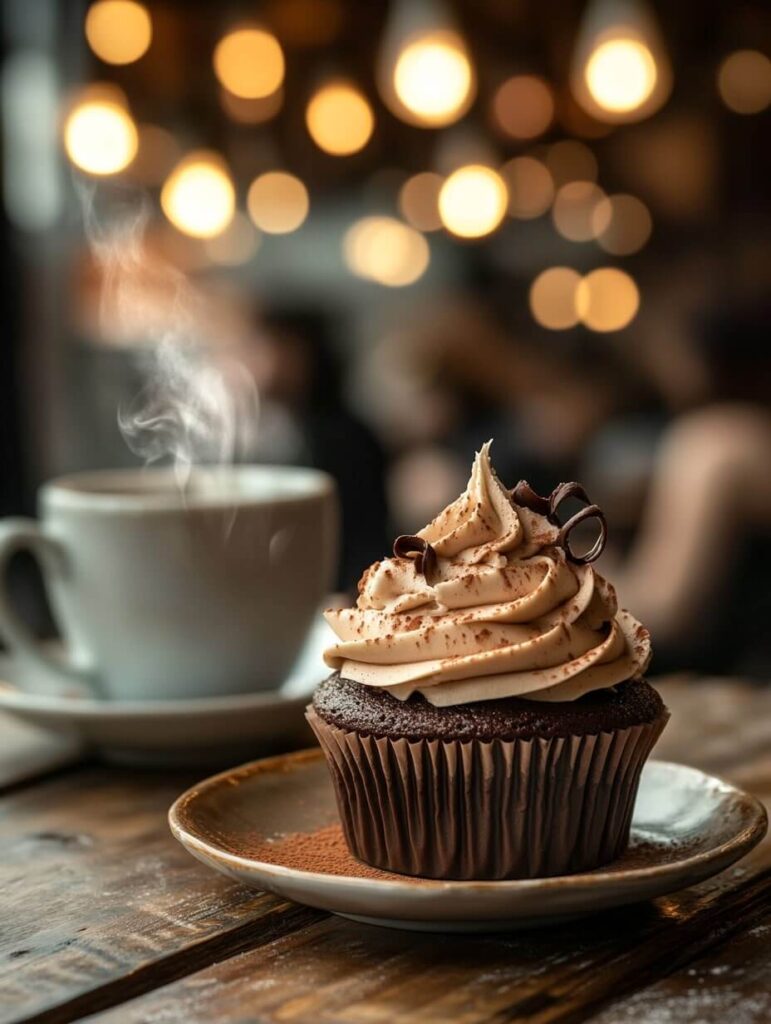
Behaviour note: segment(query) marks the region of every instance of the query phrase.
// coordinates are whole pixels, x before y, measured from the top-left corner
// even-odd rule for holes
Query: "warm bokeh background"
[[[657,668],[770,675],[771,445],[769,365],[771,14],[764,3],[488,0],[274,0],[219,4],[5,0],[2,89],[3,341],[0,347],[0,514],[30,512],[41,479],[75,469],[175,460],[178,465],[232,459],[317,465],[335,474],[343,497],[345,539],[340,584],[347,588],[397,533],[417,528],[462,489],[475,447],[493,435],[498,472],[512,485],[522,476],[546,494],[559,480],[579,478],[612,522],[612,549],[604,558],[624,601],[655,632]],[[22,563],[16,583],[34,615],[42,616],[39,593]]]

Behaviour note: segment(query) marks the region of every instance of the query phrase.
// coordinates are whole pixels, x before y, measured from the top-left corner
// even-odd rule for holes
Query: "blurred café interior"
[[[40,482],[71,470],[156,463],[267,462],[319,466],[336,476],[345,520],[338,589],[353,589],[361,569],[387,552],[394,535],[419,528],[463,488],[474,450],[492,436],[497,469],[509,487],[524,477],[542,494],[562,480],[580,479],[612,524],[607,559],[621,599],[657,637],[654,670],[771,675],[770,197],[771,9],[760,0],[722,3],[566,0],[228,0],[224,3],[4,0],[2,81],[3,343],[0,347],[0,514],[31,514]],[[15,581],[40,629],[49,628],[38,583],[22,561]]]

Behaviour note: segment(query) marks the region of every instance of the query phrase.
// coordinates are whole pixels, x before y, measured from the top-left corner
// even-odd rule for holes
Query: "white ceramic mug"
[[[40,521],[10,518],[0,522],[0,633],[20,667],[19,679],[46,679],[40,689],[88,693],[118,700],[190,698],[251,692],[279,686],[300,650],[322,597],[331,586],[337,551],[337,504],[333,479],[319,471],[286,467],[244,466],[194,472],[189,485],[180,492],[171,470],[99,471],[59,478],[43,486],[40,493]],[[39,560],[64,648],[43,644],[33,636],[10,603],[5,582],[7,560],[18,550],[30,550]]]

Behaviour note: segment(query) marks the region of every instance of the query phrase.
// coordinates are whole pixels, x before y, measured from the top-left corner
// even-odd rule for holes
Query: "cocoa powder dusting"
[[[262,840],[246,846],[243,853],[253,859],[295,870],[340,876],[381,880],[413,881],[409,877],[377,869],[357,860],[349,851],[340,824],[336,823],[310,832],[289,833],[275,840]]]

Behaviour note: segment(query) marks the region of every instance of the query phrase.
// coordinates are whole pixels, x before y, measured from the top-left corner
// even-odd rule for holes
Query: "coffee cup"
[[[194,470],[183,488],[172,470],[156,469],[87,472],[55,479],[42,487],[39,497],[40,520],[13,518],[0,522],[0,634],[7,645],[21,686],[48,692],[82,694],[123,701],[185,699],[249,693],[279,687],[300,651],[322,598],[332,585],[337,551],[337,503],[333,479],[316,470],[289,467],[239,466]],[[52,610],[62,636],[62,645],[46,644],[34,636],[16,610],[7,589],[7,562],[17,551],[30,551],[40,564]]]

